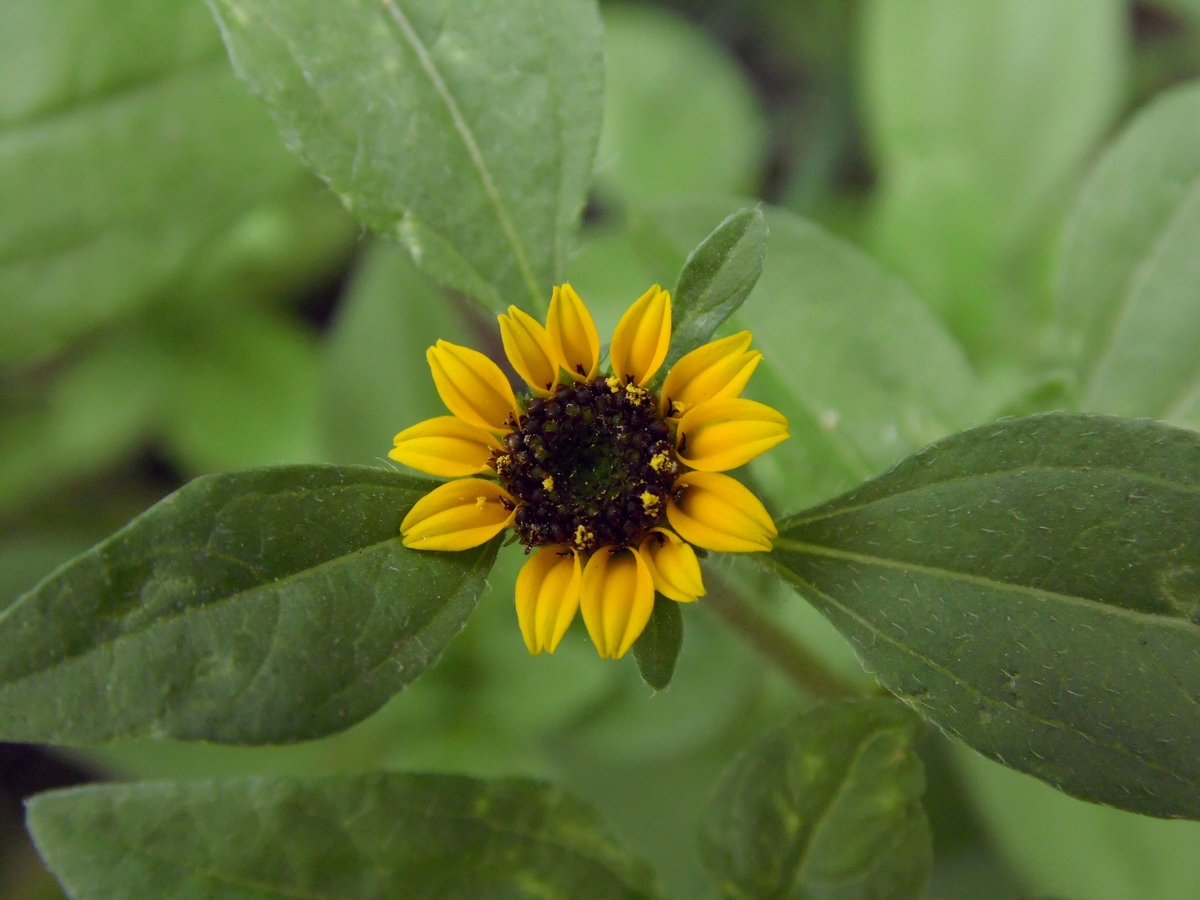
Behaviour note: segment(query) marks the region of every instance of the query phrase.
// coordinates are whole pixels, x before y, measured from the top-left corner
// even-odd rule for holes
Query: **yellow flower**
[[[481,353],[440,340],[427,354],[437,390],[452,415],[433,418],[398,433],[390,457],[410,467],[450,480],[415,503],[400,525],[405,547],[453,552],[481,545],[511,526],[530,554],[516,581],[516,608],[520,629],[530,653],[553,653],[579,610],[601,657],[622,657],[645,629],[658,594],[674,602],[691,602],[706,594],[694,546],[717,552],[768,551],[777,532],[769,514],[752,492],[724,472],[743,465],[788,437],[788,421],[773,408],[739,397],[761,359],[747,331],[709,343],[683,356],[665,376],[661,398],[650,387],[668,352],[671,335],[671,296],[656,284],[633,304],[617,325],[610,349],[611,375],[600,373],[600,340],[589,311],[569,284],[555,288],[545,326],[513,306],[499,320],[504,349],[513,368],[529,386],[531,396],[518,400],[501,368]]]

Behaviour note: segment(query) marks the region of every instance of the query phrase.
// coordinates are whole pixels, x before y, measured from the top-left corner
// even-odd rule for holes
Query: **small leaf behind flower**
[[[1152,422],[1083,415],[1044,415],[983,426],[939,441],[849,494],[782,522],[772,557],[778,571],[853,641],[868,666],[890,690],[914,703],[927,717],[989,757],[1079,797],[1148,815],[1200,819],[1200,479],[1200,435]]]
[[[447,775],[370,774],[295,779],[272,777],[197,782],[91,786],[43,794],[29,802],[28,825],[47,864],[77,900],[129,900],[218,897],[228,900],[279,898],[386,900],[397,897],[460,900],[488,897],[522,900],[567,897],[577,900],[657,900],[661,895],[651,871],[616,845],[591,806],[550,786],[521,779],[490,781]]]
[[[673,295],[673,336],[664,371],[684,355],[710,340],[721,324],[740,307],[757,282],[766,260],[768,228],[762,209],[755,207],[742,209],[729,216],[690,253],[682,269]]]
[[[724,776],[703,823],[700,836],[701,858],[725,897],[741,900],[799,900],[835,896],[841,900],[905,900],[920,897],[933,867],[930,828],[920,800],[925,788],[924,767],[912,747],[923,727],[919,715],[892,699],[829,702],[810,710],[793,723],[766,736],[731,766]]]
[[[642,680],[656,692],[664,690],[670,685],[683,644],[684,628],[682,613],[677,602],[657,594],[652,614],[642,634],[634,644],[632,649]]]
[[[140,736],[235,743],[283,743],[339,732],[371,714],[422,671],[462,627],[473,608],[495,557],[497,541],[462,553],[428,553],[403,548],[398,528],[406,510],[435,484],[383,469],[362,467],[290,466],[199,478],[151,508],[119,532],[64,566],[0,613],[0,739],[80,745]]]

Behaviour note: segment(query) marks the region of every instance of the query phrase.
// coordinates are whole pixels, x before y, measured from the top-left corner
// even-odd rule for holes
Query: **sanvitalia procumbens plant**
[[[198,479],[61,569],[0,614],[0,737],[75,746],[137,736],[249,744],[283,743],[338,732],[371,714],[433,661],[471,614],[507,525],[534,551],[518,588],[516,617],[530,651],[555,648],[578,602],[600,655],[634,654],[656,688],[665,687],[680,640],[668,601],[702,598],[706,580],[685,540],[717,552],[771,549],[765,566],[823,611],[855,645],[890,696],[824,703],[748,750],[718,788],[702,833],[706,865],[729,897],[799,897],[834,881],[851,897],[920,897],[932,855],[915,743],[923,717],[993,758],[1084,798],[1155,816],[1200,818],[1197,608],[1200,436],[1168,425],[1083,414],[1049,414],[982,425],[941,439],[848,494],[775,523],[735,480],[706,500],[704,484],[786,436],[785,420],[765,406],[734,402],[758,361],[741,334],[717,336],[744,301],[751,321],[772,216],[777,272],[813,253],[847,253],[811,226],[753,208],[731,214],[687,259],[672,296],[653,290],[624,319],[608,352],[612,376],[599,377],[600,346],[582,305],[560,285],[595,154],[601,99],[600,23],[587,0],[336,3],[215,0],[234,64],[273,110],[285,139],[369,226],[400,240],[427,274],[499,314],[508,357],[536,397],[522,407],[493,363],[463,348],[434,347],[429,362],[454,419],[401,431],[394,453],[403,463],[457,479],[441,485],[378,467],[292,466]],[[102,786],[46,795],[30,804],[30,826],[44,856],[75,897],[232,896],[660,897],[653,875],[608,838],[588,807],[544,784],[447,776],[381,775]],[[805,408],[803,361],[767,353],[782,409]],[[768,346],[793,326],[799,300],[756,333]],[[696,388],[708,353],[723,374],[710,389]],[[652,378],[664,361],[675,366],[660,387]],[[752,548],[708,539],[742,537]]]
[[[762,355],[751,351],[748,331],[706,344],[684,355],[666,375],[660,398],[648,387],[668,354],[671,332],[671,295],[656,285],[632,305],[618,323],[611,347],[612,375],[600,374],[600,341],[590,313],[569,284],[554,288],[546,328],[514,306],[500,320],[505,352],[535,398],[519,404],[503,372],[485,354],[442,341],[427,354],[439,394],[454,416],[434,418],[398,434],[390,457],[419,470],[448,477],[488,474],[499,481],[465,477],[440,486],[416,503],[400,525],[406,547],[455,552],[480,546],[511,525],[530,556],[516,582],[516,608],[529,652],[554,651],[582,603],[584,623],[601,657],[621,658],[641,635],[652,615],[656,592],[675,602],[693,602],[706,592],[693,544],[715,552],[769,551],[776,529],[768,512],[751,492],[723,472],[742,466],[787,438],[787,420],[769,406],[740,397]]]

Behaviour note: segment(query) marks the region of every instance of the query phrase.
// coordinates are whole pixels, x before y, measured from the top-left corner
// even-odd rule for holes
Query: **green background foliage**
[[[1195,435],[1161,426],[1059,415],[991,425],[1000,415],[1100,412],[1197,428],[1196,110],[1200,33],[1196,4],[1071,0],[668,0],[595,6],[584,0],[286,3],[263,0],[13,0],[0,11],[0,738],[52,742],[52,755],[94,778],[182,782],[89,787],[36,800],[30,821],[41,850],[76,896],[148,896],[165,870],[113,843],[119,834],[182,861],[204,852],[232,872],[287,871],[288,887],[372,897],[362,860],[428,853],[398,798],[460,813],[439,825],[455,864],[393,870],[444,897],[473,888],[425,881],[482,866],[522,896],[659,896],[631,847],[674,897],[845,896],[1193,900],[1200,890],[1200,826],[1091,804],[1052,789],[1154,815],[1196,816]],[[399,547],[398,519],[429,483],[392,471],[384,456],[395,431],[441,411],[422,354],[439,337],[501,356],[493,314],[513,302],[538,313],[563,277],[590,303],[605,340],[623,309],[654,280],[676,289],[678,323],[690,342],[748,327],[765,358],[748,393],[788,415],[793,438],[740,473],[789,526],[771,563],[792,581],[715,553],[703,563],[711,595],[692,605],[660,604],[653,630],[621,664],[599,662],[578,623],[553,657],[528,657],[511,602],[520,547],[432,560]],[[57,895],[21,831],[19,808],[0,803],[0,894],[20,900]],[[814,665],[838,692],[879,691],[857,660],[957,741],[890,699],[816,704]],[[374,774],[383,771],[538,777],[584,799],[530,783]],[[146,516],[59,571],[54,569],[148,509]],[[200,819],[226,842],[196,845]],[[268,834],[298,849],[276,860]],[[515,820],[535,844],[508,843]]]

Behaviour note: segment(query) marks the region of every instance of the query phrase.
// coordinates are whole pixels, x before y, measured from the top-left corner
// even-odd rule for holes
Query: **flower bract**
[[[718,552],[768,551],[776,531],[771,516],[750,490],[725,472],[741,466],[789,437],[787,420],[771,407],[740,397],[762,356],[751,348],[747,331],[707,343],[680,358],[667,374],[657,395],[653,386],[670,347],[671,295],[656,284],[634,303],[617,324],[610,349],[611,373],[600,372],[600,338],[588,309],[570,285],[555,287],[545,325],[514,306],[498,318],[505,355],[529,390],[519,398],[499,365],[475,350],[440,341],[426,353],[436,388],[450,413],[409,427],[397,435],[390,457],[412,468],[452,480],[439,486],[415,504],[401,524],[404,545],[419,550],[458,551],[481,545],[511,527],[529,555],[515,586],[519,627],[530,654],[553,653],[579,610],[601,657],[621,658],[641,635],[657,602],[692,602],[706,593],[695,547]]]

